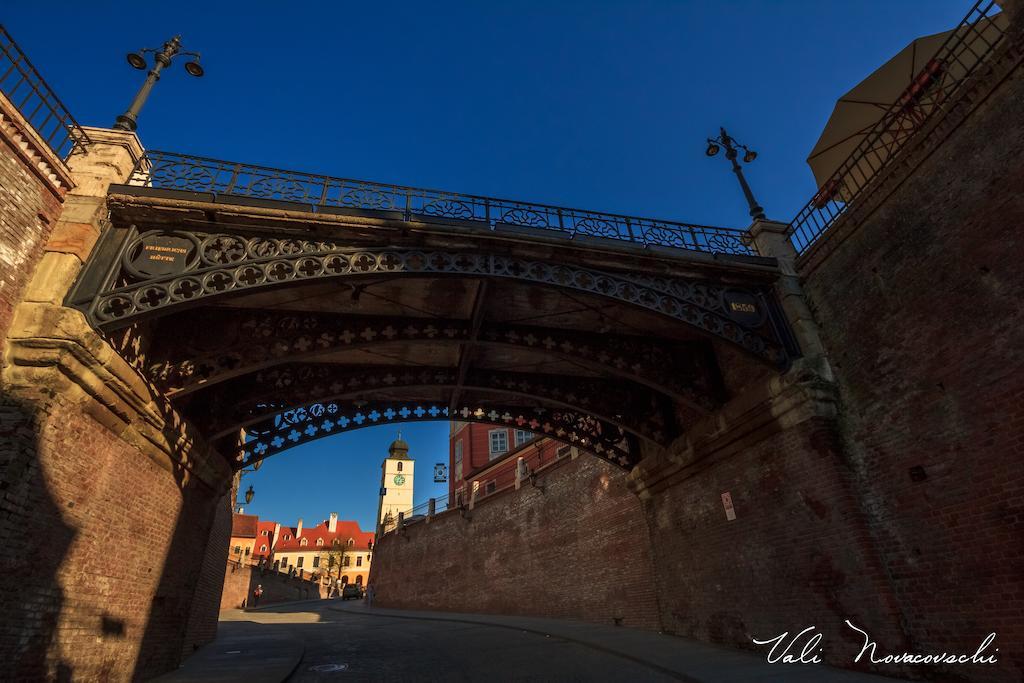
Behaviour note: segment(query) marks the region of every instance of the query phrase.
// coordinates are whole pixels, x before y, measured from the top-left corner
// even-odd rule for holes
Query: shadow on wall
[[[62,512],[62,501],[55,500],[49,492],[39,460],[40,428],[35,408],[0,391],[0,545],[4,550],[0,555],[0,575],[17,582],[0,590],[0,657],[2,661],[0,680],[37,680],[43,677],[58,681],[72,681],[73,668],[57,645],[56,631],[66,596],[57,575],[76,535],[76,530],[65,522]],[[123,630],[124,626],[105,616],[100,627],[104,634]],[[73,506],[75,501],[63,501],[65,505]]]

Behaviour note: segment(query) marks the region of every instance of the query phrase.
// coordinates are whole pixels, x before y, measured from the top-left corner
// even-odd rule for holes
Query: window
[[[351,557],[345,556],[343,560],[343,566],[347,567],[350,566],[350,561]]]
[[[338,539],[334,539],[332,542],[332,546],[336,547],[340,545],[340,540]]]
[[[533,435],[530,431],[525,430],[515,429],[514,442],[517,447],[523,444],[532,439]]]
[[[322,547],[324,544],[324,542],[322,538],[318,538],[316,544],[318,547]]]
[[[398,462],[397,465],[397,470],[398,472],[402,472],[403,470],[403,464],[402,462]]]
[[[562,458],[569,455],[571,451],[571,447],[568,445],[564,445],[557,448],[556,453],[557,458]]]
[[[313,559],[312,567],[317,568],[320,566],[320,557],[316,555]]]
[[[250,547],[246,546],[245,549],[245,554],[246,556],[250,555],[251,549]]]
[[[241,546],[236,545],[234,548],[234,554],[241,554]]]
[[[291,538],[290,534],[285,534],[284,536],[284,540],[290,540]]]
[[[485,484],[485,492],[484,490],[485,495],[495,492],[496,488],[496,480],[491,480]]]
[[[269,547],[265,544],[263,544],[260,549],[261,552],[267,552],[268,548]]]
[[[304,558],[303,556],[299,556],[296,561],[296,565],[298,568],[302,568],[304,563]]]
[[[345,585],[349,582],[349,578],[347,575],[343,575],[341,579],[342,584]]]
[[[356,585],[362,585],[362,575],[357,575],[355,581]]]
[[[463,456],[462,449],[462,441],[458,440],[455,444],[454,449],[454,466],[455,480],[458,481],[462,479],[462,474],[463,470],[462,465],[462,460]]]
[[[266,536],[268,536],[268,530],[263,530],[261,533],[261,535]]]
[[[357,556],[356,561],[356,565],[357,567],[361,567],[362,565],[362,559],[364,559],[360,556]]]
[[[490,459],[492,459],[508,451],[508,435],[505,429],[499,430],[491,430],[489,433],[489,451]]]
[[[302,538],[300,542],[300,546],[307,546],[308,544],[308,539],[306,538]]]
[[[352,547],[354,545],[354,541],[351,537],[349,540],[348,538],[347,545],[348,547]]]

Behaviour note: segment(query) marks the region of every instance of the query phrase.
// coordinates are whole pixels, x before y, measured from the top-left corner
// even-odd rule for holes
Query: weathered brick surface
[[[659,627],[647,532],[639,500],[625,486],[623,472],[589,455],[569,462],[540,476],[544,491],[530,486],[498,493],[476,507],[467,521],[456,509],[436,516],[430,523],[420,522],[409,526],[405,536],[390,532],[375,545],[370,581],[376,592],[376,604],[384,606],[571,618],[610,624],[620,617],[624,625],[652,629]]]
[[[320,598],[328,598],[328,589],[319,582],[309,580],[307,573],[303,571],[303,576],[292,577],[285,573],[262,569],[249,564],[227,561],[226,571],[222,568],[222,573],[224,588],[220,598],[220,610],[235,609],[253,606],[253,591],[258,585],[263,587],[263,595],[259,604],[263,605],[279,602]]]
[[[841,227],[841,245],[803,264],[805,283],[841,388],[845,447],[858,482],[861,500],[897,598],[913,651],[973,649],[989,632],[996,632],[1002,668],[971,670],[971,680],[1020,680],[1024,672],[1024,417],[1024,267],[1024,194],[1024,73],[1019,69],[865,221]],[[951,681],[966,673],[963,667],[951,667],[939,676]]]
[[[754,649],[752,638],[763,639],[813,626],[824,634],[822,657],[831,664],[849,667],[857,651],[855,634],[842,623],[847,618],[871,632],[878,640],[896,648],[903,643],[891,592],[871,545],[848,467],[843,460],[834,420],[814,418],[779,433],[742,446],[713,465],[694,472],[657,493],[646,503],[662,619],[666,631],[706,641]],[[737,519],[728,521],[720,494],[730,492]]]
[[[24,152],[19,152],[16,141],[9,138],[6,127],[0,137],[0,340],[5,338],[9,329],[14,308],[26,286],[61,211],[63,198],[61,193],[54,191],[53,186],[29,167]],[[0,102],[0,107],[8,106],[6,102]]]

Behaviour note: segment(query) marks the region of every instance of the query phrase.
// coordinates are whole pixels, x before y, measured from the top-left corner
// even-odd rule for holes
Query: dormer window
[[[300,542],[300,546],[307,546],[308,544],[308,539],[306,538],[302,538]]]
[[[322,538],[318,538],[316,544],[318,546],[323,546],[324,544],[323,540]]]
[[[332,541],[332,545],[335,547],[340,546],[340,542],[339,539],[335,539]]]
[[[269,547],[265,544],[264,543],[261,547],[261,552],[267,552],[268,548]]]
[[[351,537],[349,540],[348,538],[347,545],[348,547],[352,547],[354,545],[354,541]]]
[[[290,540],[291,538],[290,534],[285,534],[284,536],[284,540]]]
[[[266,536],[268,536],[268,530],[263,530],[261,533],[261,535]]]

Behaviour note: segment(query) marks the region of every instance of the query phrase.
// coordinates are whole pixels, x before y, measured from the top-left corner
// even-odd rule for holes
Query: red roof
[[[257,528],[258,516],[233,513],[231,536],[234,537],[255,538],[257,534]]]
[[[275,552],[288,551],[304,551],[315,550],[320,547],[327,549],[333,548],[333,542],[336,538],[342,548],[346,547],[349,539],[353,540],[352,549],[366,550],[373,539],[373,533],[360,530],[357,522],[338,520],[335,533],[329,532],[327,521],[310,528],[303,527],[301,538],[296,538],[296,527],[282,527],[277,545],[273,548]],[[323,540],[322,546],[317,546],[317,540]],[[303,538],[308,542],[305,546],[301,545]],[[287,541],[284,537],[286,534],[291,537]]]

